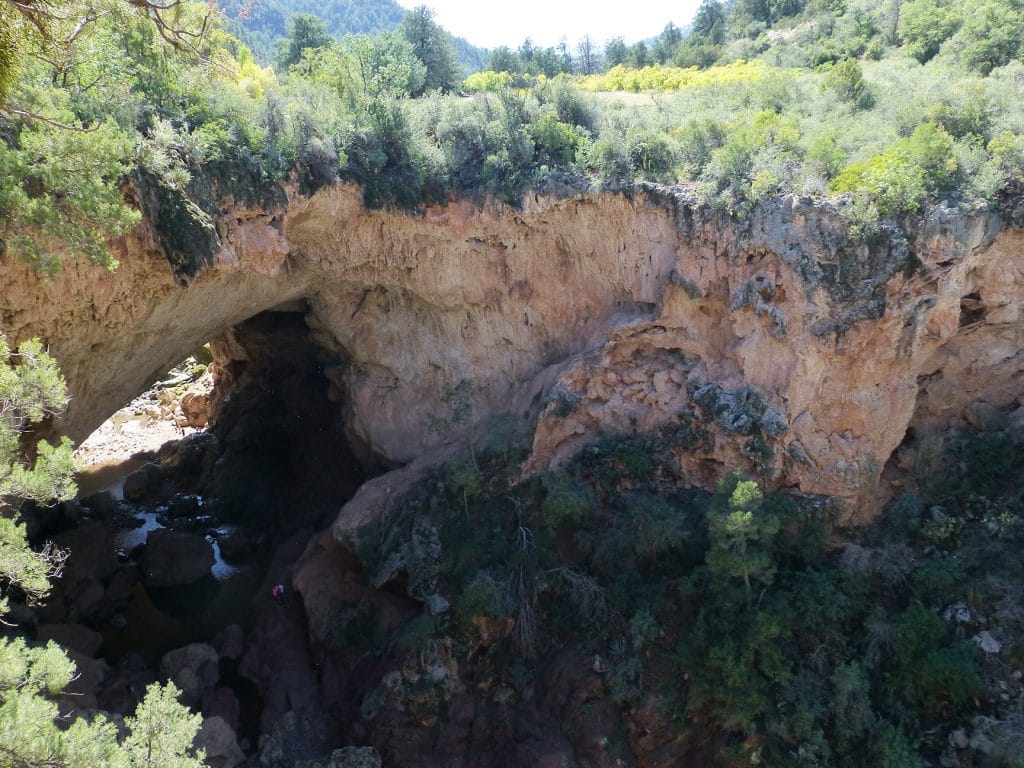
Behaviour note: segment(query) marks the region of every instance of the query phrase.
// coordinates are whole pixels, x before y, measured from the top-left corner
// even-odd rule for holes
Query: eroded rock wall
[[[836,206],[789,197],[762,204],[743,222],[702,207],[681,192],[653,187],[559,199],[533,197],[520,209],[458,201],[416,217],[364,210],[357,188],[337,185],[307,198],[293,194],[277,210],[245,209],[224,201],[216,262],[182,287],[146,228],[118,245],[122,267],[112,274],[78,263],[48,283],[35,278],[23,264],[5,263],[0,309],[3,330],[17,340],[34,334],[46,339],[64,367],[74,399],[60,426],[78,439],[195,346],[270,308],[308,301],[307,320],[351,436],[390,464],[424,461],[462,429],[481,431],[493,414],[540,415],[528,470],[559,463],[604,432],[678,431],[680,461],[690,482],[707,486],[732,466],[759,473],[768,485],[837,497],[852,514],[870,515],[886,492],[877,484],[884,466],[908,430],[948,427],[981,408],[1013,409],[1021,393],[1020,312],[1024,283],[1019,262],[1024,236],[993,213],[959,214],[940,208],[907,232],[893,228],[869,244],[850,242]],[[355,522],[388,496],[371,485],[349,505],[348,518]]]

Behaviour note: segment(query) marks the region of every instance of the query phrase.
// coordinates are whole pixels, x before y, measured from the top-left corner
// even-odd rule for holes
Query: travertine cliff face
[[[1024,293],[1024,234],[992,213],[965,215],[938,209],[908,234],[893,230],[869,245],[849,243],[842,215],[832,206],[789,197],[762,205],[744,222],[703,208],[676,191],[655,189],[527,200],[522,210],[457,202],[419,218],[365,210],[355,188],[338,186],[261,211],[224,203],[216,262],[182,286],[146,229],[117,245],[121,266],[115,274],[73,263],[51,282],[40,281],[22,264],[6,262],[0,278],[0,326],[13,340],[35,335],[45,338],[64,368],[74,399],[60,426],[79,439],[192,349],[253,315],[276,308],[303,309],[352,438],[395,465],[421,459],[449,435],[434,426],[465,405],[478,429],[494,414],[540,415],[528,470],[560,462],[603,432],[674,431],[685,475],[695,484],[710,485],[731,466],[757,471],[769,485],[837,497],[852,514],[870,515],[886,492],[878,478],[911,427],[919,432],[998,418],[1016,408],[1022,392],[1024,329],[1018,318]],[[349,504],[356,518],[369,514],[383,496],[384,479]]]

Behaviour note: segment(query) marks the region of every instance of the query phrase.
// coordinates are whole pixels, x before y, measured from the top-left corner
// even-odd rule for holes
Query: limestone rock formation
[[[304,198],[292,190],[277,207],[245,208],[225,199],[213,263],[182,285],[148,224],[116,245],[121,266],[114,274],[73,262],[53,281],[40,281],[23,263],[6,264],[0,279],[0,324],[14,340],[36,335],[46,340],[67,375],[73,402],[59,427],[78,439],[197,346],[216,337],[223,377],[248,354],[230,329],[262,311],[303,312],[351,440],[390,467],[421,459],[463,429],[483,430],[495,415],[539,416],[528,470],[559,463],[604,432],[680,431],[678,458],[690,483],[709,486],[732,466],[760,474],[766,486],[832,496],[852,515],[872,516],[889,491],[878,480],[910,428],[917,433],[985,420],[1019,407],[1024,327],[1019,321],[1024,293],[1023,233],[992,212],[964,213],[942,208],[866,243],[850,241],[840,204],[788,196],[760,204],[744,222],[705,208],[679,190],[642,186],[623,192],[528,198],[521,209],[456,201],[416,217],[364,209],[357,188],[336,185]],[[372,515],[388,477],[352,501],[343,528]]]

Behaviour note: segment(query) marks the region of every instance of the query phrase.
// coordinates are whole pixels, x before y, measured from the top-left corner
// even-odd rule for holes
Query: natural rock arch
[[[767,484],[838,497],[851,510],[869,514],[878,508],[877,478],[910,425],[946,427],[979,400],[1007,410],[1020,394],[1021,298],[1024,279],[1017,264],[1024,237],[994,214],[934,214],[911,242],[897,229],[871,245],[848,242],[842,213],[834,206],[790,197],[764,203],[744,222],[704,208],[680,192],[645,186],[626,192],[528,199],[521,210],[460,200],[415,217],[365,209],[354,187],[337,186],[263,210],[224,204],[215,262],[182,285],[157,246],[151,223],[114,246],[122,266],[114,273],[74,262],[52,281],[41,281],[24,264],[5,264],[0,309],[4,331],[13,338],[44,337],[65,371],[74,400],[58,427],[78,440],[192,349],[255,315],[304,302],[309,333],[324,355],[350,434],[392,464],[409,463],[440,438],[426,427],[442,411],[444,392],[468,380],[474,422],[500,412],[540,415],[531,467],[560,461],[604,431],[648,431],[683,417],[698,419],[708,436],[698,455],[678,455],[693,483],[707,485],[730,466],[761,470]],[[922,389],[918,379],[942,369],[960,386]],[[981,372],[969,360],[996,339],[1006,355],[988,360]],[[963,297],[976,321],[961,327]]]

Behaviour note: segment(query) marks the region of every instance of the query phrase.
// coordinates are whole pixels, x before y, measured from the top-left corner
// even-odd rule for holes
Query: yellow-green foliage
[[[0,4],[0,106],[4,103],[16,80],[17,74],[20,43],[19,26],[20,22],[15,13],[4,6]]]
[[[463,88],[467,91],[472,92],[496,92],[512,86],[513,80],[513,75],[507,72],[497,72],[488,70],[475,73],[466,78],[463,84]]]
[[[579,88],[592,91],[673,91],[714,86],[727,86],[761,81],[770,74],[780,71],[758,60],[750,61],[739,60],[726,65],[705,69],[662,66],[658,64],[638,69],[617,65],[603,74],[587,76],[580,79]]]
[[[954,140],[946,130],[930,122],[919,125],[911,136],[897,141],[884,151],[865,162],[855,163],[845,168],[831,184],[832,192],[861,192],[869,195],[882,215],[917,211],[928,195],[939,191],[950,180],[957,169],[957,163],[953,154]]]
[[[251,97],[257,99],[262,98],[267,90],[276,85],[276,75],[271,67],[260,67],[255,61],[249,49],[242,45],[237,56],[235,80],[238,87]]]

